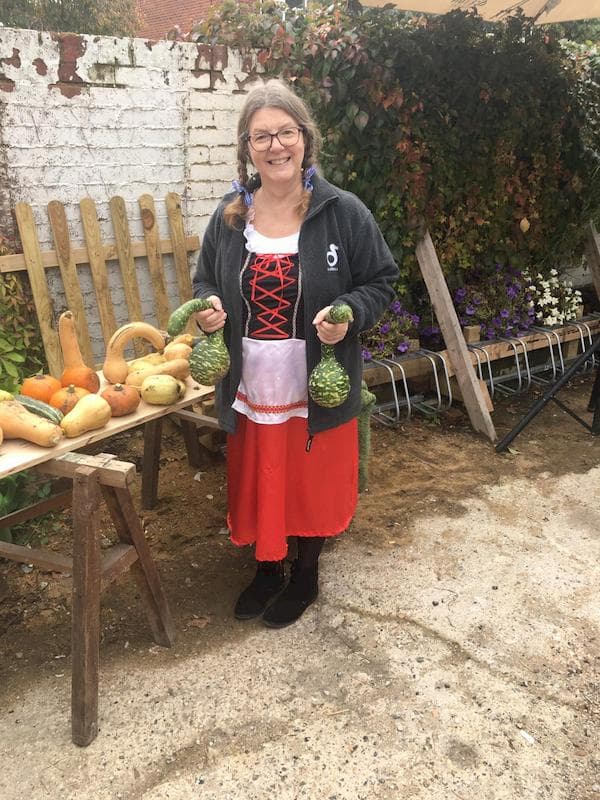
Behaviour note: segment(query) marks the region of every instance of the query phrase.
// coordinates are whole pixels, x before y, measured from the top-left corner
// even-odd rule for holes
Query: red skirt
[[[227,438],[228,522],[232,542],[237,545],[256,544],[255,557],[261,561],[281,561],[287,554],[287,536],[335,536],[347,528],[355,512],[358,494],[358,436],[356,419],[330,430],[314,435],[307,453],[307,420],[298,416],[276,425],[258,424],[238,413],[236,433]]]

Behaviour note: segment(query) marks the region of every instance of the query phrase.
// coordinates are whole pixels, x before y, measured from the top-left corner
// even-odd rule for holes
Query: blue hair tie
[[[304,170],[303,185],[305,190],[313,192],[312,178],[316,173],[316,167],[313,165]]]
[[[253,199],[252,195],[246,187],[238,180],[232,180],[232,186],[235,191],[244,195],[245,203],[247,207],[251,207],[253,203]]]

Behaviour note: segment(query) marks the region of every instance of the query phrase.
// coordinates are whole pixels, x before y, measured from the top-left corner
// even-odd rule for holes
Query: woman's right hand
[[[221,299],[215,295],[205,298],[211,302],[212,308],[197,312],[196,317],[197,323],[203,332],[208,334],[213,333],[224,326],[227,315],[223,309]]]

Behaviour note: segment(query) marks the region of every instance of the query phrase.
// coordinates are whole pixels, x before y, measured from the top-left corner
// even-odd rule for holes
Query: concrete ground
[[[399,546],[393,527],[376,548],[349,533],[327,548],[322,559],[321,598],[296,625],[276,632],[256,622],[240,623],[227,614],[210,622],[212,636],[205,636],[206,618],[196,617],[197,636],[168,652],[143,639],[110,644],[101,651],[100,734],[86,750],[71,745],[69,723],[70,684],[68,655],[56,654],[49,668],[0,686],[0,797],[4,800],[106,800],[455,800],[600,800],[600,504],[600,469],[594,466],[581,474],[539,474],[530,480],[509,479],[465,496],[460,510],[437,512],[434,500],[428,512],[412,521]],[[234,598],[239,588],[222,577],[211,589]]]

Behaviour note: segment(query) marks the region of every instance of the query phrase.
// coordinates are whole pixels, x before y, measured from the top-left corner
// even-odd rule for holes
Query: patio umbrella
[[[486,20],[497,21],[521,8],[526,16],[534,18],[537,24],[555,23],[585,19],[600,18],[600,0],[521,0],[521,2],[512,2],[508,0],[392,0],[392,4],[401,10],[437,14],[444,14],[454,10],[467,10],[476,9],[479,15]],[[368,6],[383,6],[390,3],[390,0],[361,0],[362,4]]]

